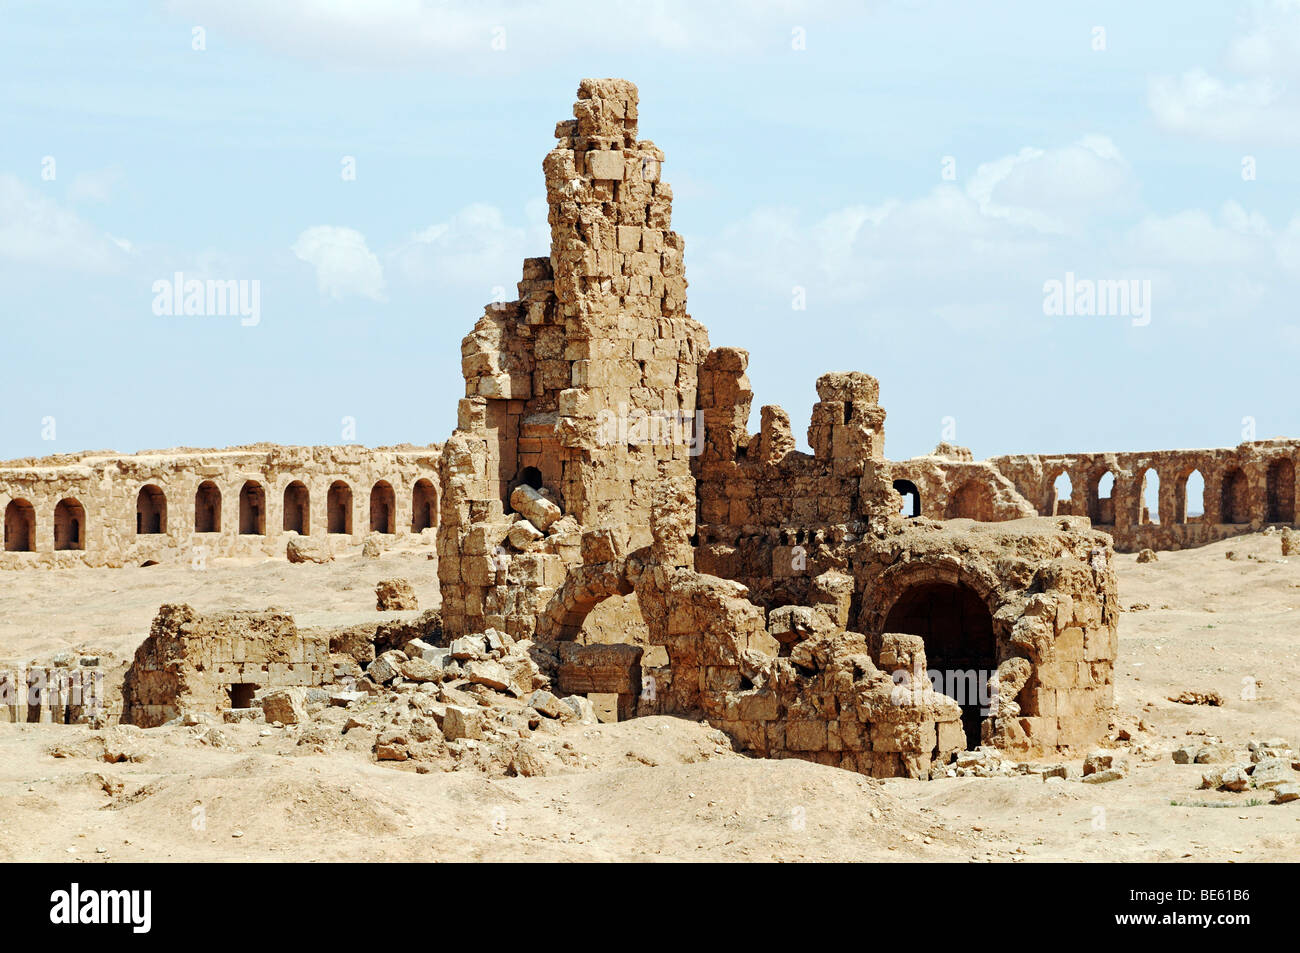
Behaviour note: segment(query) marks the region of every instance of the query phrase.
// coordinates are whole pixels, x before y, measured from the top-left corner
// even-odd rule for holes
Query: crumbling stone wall
[[[140,565],[149,562],[185,562],[226,556],[283,555],[286,539],[298,534],[357,545],[372,530],[417,535],[427,528],[430,544],[438,522],[439,446],[370,449],[357,446],[305,447],[258,445],[222,450],[173,450],[127,455],[92,453],[10,461],[0,465],[0,509],[5,515],[5,549],[0,554],[0,568]],[[346,532],[332,532],[330,504],[343,501]],[[393,488],[388,510],[385,486]]]
[[[650,486],[664,464],[669,474],[689,472],[697,368],[709,346],[704,328],[687,315],[682,238],[670,229],[672,192],[660,174],[664,155],[651,141],[637,139],[637,92],[623,80],[582,80],[573,118],[556,125],[557,144],[544,161],[552,239],[550,258],[526,260],[517,301],[492,304],[461,345],[467,396],[460,403],[457,429],[445,446],[439,555],[444,625],[453,633],[496,627],[515,635],[529,635],[570,565],[580,562],[579,527],[611,530],[623,547],[646,544]],[[514,495],[521,484],[531,485],[564,514],[566,519],[510,530],[521,521]]]
[[[1112,536],[1117,551],[1164,550],[1197,546],[1274,525],[1296,526],[1298,499],[1295,474],[1300,458],[1300,441],[1279,439],[1244,443],[1234,448],[1107,453],[1007,455],[976,462],[969,455],[938,454],[892,463],[891,474],[897,483],[909,482],[919,490],[921,515],[939,518],[1012,519],[1027,515],[1088,517],[1092,524]],[[1204,480],[1204,500],[1189,499],[1188,478],[1198,471]],[[1154,513],[1147,504],[1145,485],[1158,480],[1158,503]],[[1059,497],[1055,486],[1062,474],[1068,477],[1071,494]],[[1101,485],[1108,473],[1115,479],[1108,496]],[[980,499],[992,501],[992,506],[978,512]]]
[[[551,257],[526,262],[518,301],[490,307],[463,344],[466,397],[443,453],[443,516],[438,537],[444,625],[449,636],[493,628],[536,641],[536,655],[562,682],[616,696],[625,715],[645,646],[574,645],[595,606],[635,595],[649,644],[668,655],[653,710],[703,716],[760,755],[800,757],[877,775],[927,776],[960,748],[983,740],[1026,753],[1094,742],[1109,717],[1116,612],[1109,540],[1077,520],[962,526],[900,517],[895,465],[885,461],[878,383],[861,372],[823,375],[808,433],[812,454],[798,452],[785,411],[764,406],[759,434],[746,433],[751,397],[744,350],[709,348],[702,328],[686,316],[679,238],[666,230],[670,195],[657,175],[662,153],[635,139],[635,89],[620,81],[583,81],[573,121],[556,128],[561,143],[545,160],[552,227]],[[1033,514],[1011,482],[988,466],[958,460],[996,485],[996,494],[954,485],[953,496],[987,519]],[[996,699],[954,699],[936,691],[927,664],[982,664],[980,686],[1001,686]],[[982,655],[962,654],[965,630],[897,631],[930,618],[916,600],[933,596],[951,611],[972,612]],[[673,413],[695,417],[691,431],[648,442],[630,424]]]
[[[291,615],[271,610],[226,612],[201,615],[186,604],[169,604],[161,606],[148,636],[138,649],[122,685],[122,722],[152,728],[179,716],[184,709],[211,714],[223,709],[250,707],[256,689],[319,686],[333,680],[328,630],[298,630]]]

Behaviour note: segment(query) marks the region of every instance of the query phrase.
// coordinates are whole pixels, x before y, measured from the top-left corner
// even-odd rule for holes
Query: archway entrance
[[[961,707],[963,727],[969,749],[980,745],[981,708],[988,702],[986,685],[996,670],[996,641],[990,612],[978,595],[966,586],[946,583],[927,583],[905,591],[891,608],[882,631],[922,636],[925,645],[927,665],[937,689],[955,699]]]
[[[921,502],[918,488],[912,481],[905,479],[893,480],[893,489],[903,497],[903,504],[899,514],[910,517],[917,517],[921,515]]]
[[[395,498],[395,492],[391,484],[384,480],[380,480],[373,486],[370,503],[370,531],[385,534],[392,534],[396,533]]]
[[[85,550],[84,534],[85,520],[85,512],[83,506],[74,498],[69,497],[62,500],[56,506],[54,518],[54,542],[56,550]]]
[[[35,510],[31,503],[24,499],[14,499],[7,505],[4,517],[4,547],[6,551],[29,552],[35,550]]]
[[[1273,462],[1268,469],[1266,487],[1267,491],[1268,517],[1267,521],[1273,523],[1293,523],[1295,519],[1295,470],[1293,462],[1287,458]]]

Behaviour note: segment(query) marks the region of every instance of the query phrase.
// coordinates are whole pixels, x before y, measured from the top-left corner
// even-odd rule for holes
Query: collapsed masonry
[[[670,229],[672,191],[661,176],[663,152],[637,136],[637,89],[623,80],[583,80],[572,120],[561,122],[544,165],[552,231],[550,258],[525,260],[518,301],[491,305],[461,345],[467,392],[441,459],[441,517],[437,534],[443,622],[448,638],[494,630],[532,640],[548,675],[580,674],[591,687],[627,696],[641,654],[631,651],[622,670],[601,647],[602,663],[585,670],[573,645],[594,607],[616,597],[638,608],[643,650],[661,646],[669,663],[647,678],[635,709],[702,716],[758,755],[802,758],[878,776],[928,776],[959,750],[984,742],[1027,755],[1084,747],[1102,735],[1112,710],[1117,611],[1111,542],[1080,518],[1028,519],[992,525],[905,520],[884,451],[877,381],[862,373],[824,375],[808,433],[811,455],[796,450],[788,416],[778,407],[762,407],[760,433],[747,433],[751,396],[742,349],[710,349],[705,329],[686,314],[683,239]],[[618,698],[621,713],[631,714],[633,699]]]

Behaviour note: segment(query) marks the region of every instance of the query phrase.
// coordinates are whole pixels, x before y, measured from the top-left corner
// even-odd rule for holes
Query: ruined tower
[[[615,545],[634,548],[649,543],[649,502],[655,478],[689,475],[698,368],[709,348],[705,329],[687,315],[682,237],[670,230],[672,190],[662,178],[663,153],[647,140],[637,140],[637,90],[627,80],[582,80],[572,119],[556,124],[557,145],[544,159],[551,231],[550,257],[525,260],[518,301],[491,304],[461,345],[466,394],[460,402],[457,429],[446,445],[439,551],[444,622],[452,633],[493,625],[524,633],[549,592],[523,597],[506,593],[506,577],[533,589],[551,590],[563,577],[562,564],[576,561],[578,541],[566,528],[607,529]],[[526,542],[523,560],[512,557],[521,547],[506,545],[512,492],[522,483],[535,487],[571,518],[542,540]]]

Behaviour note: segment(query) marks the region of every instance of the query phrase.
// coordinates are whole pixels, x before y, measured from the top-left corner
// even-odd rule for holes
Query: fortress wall
[[[4,551],[0,553],[0,569],[86,565],[115,567],[232,556],[281,555],[289,535],[325,537],[351,546],[373,531],[405,536],[424,528],[431,546],[438,519],[439,446],[390,448],[257,446],[219,450],[177,450],[126,455],[99,453],[15,461],[0,466],[0,511],[4,517]]]

